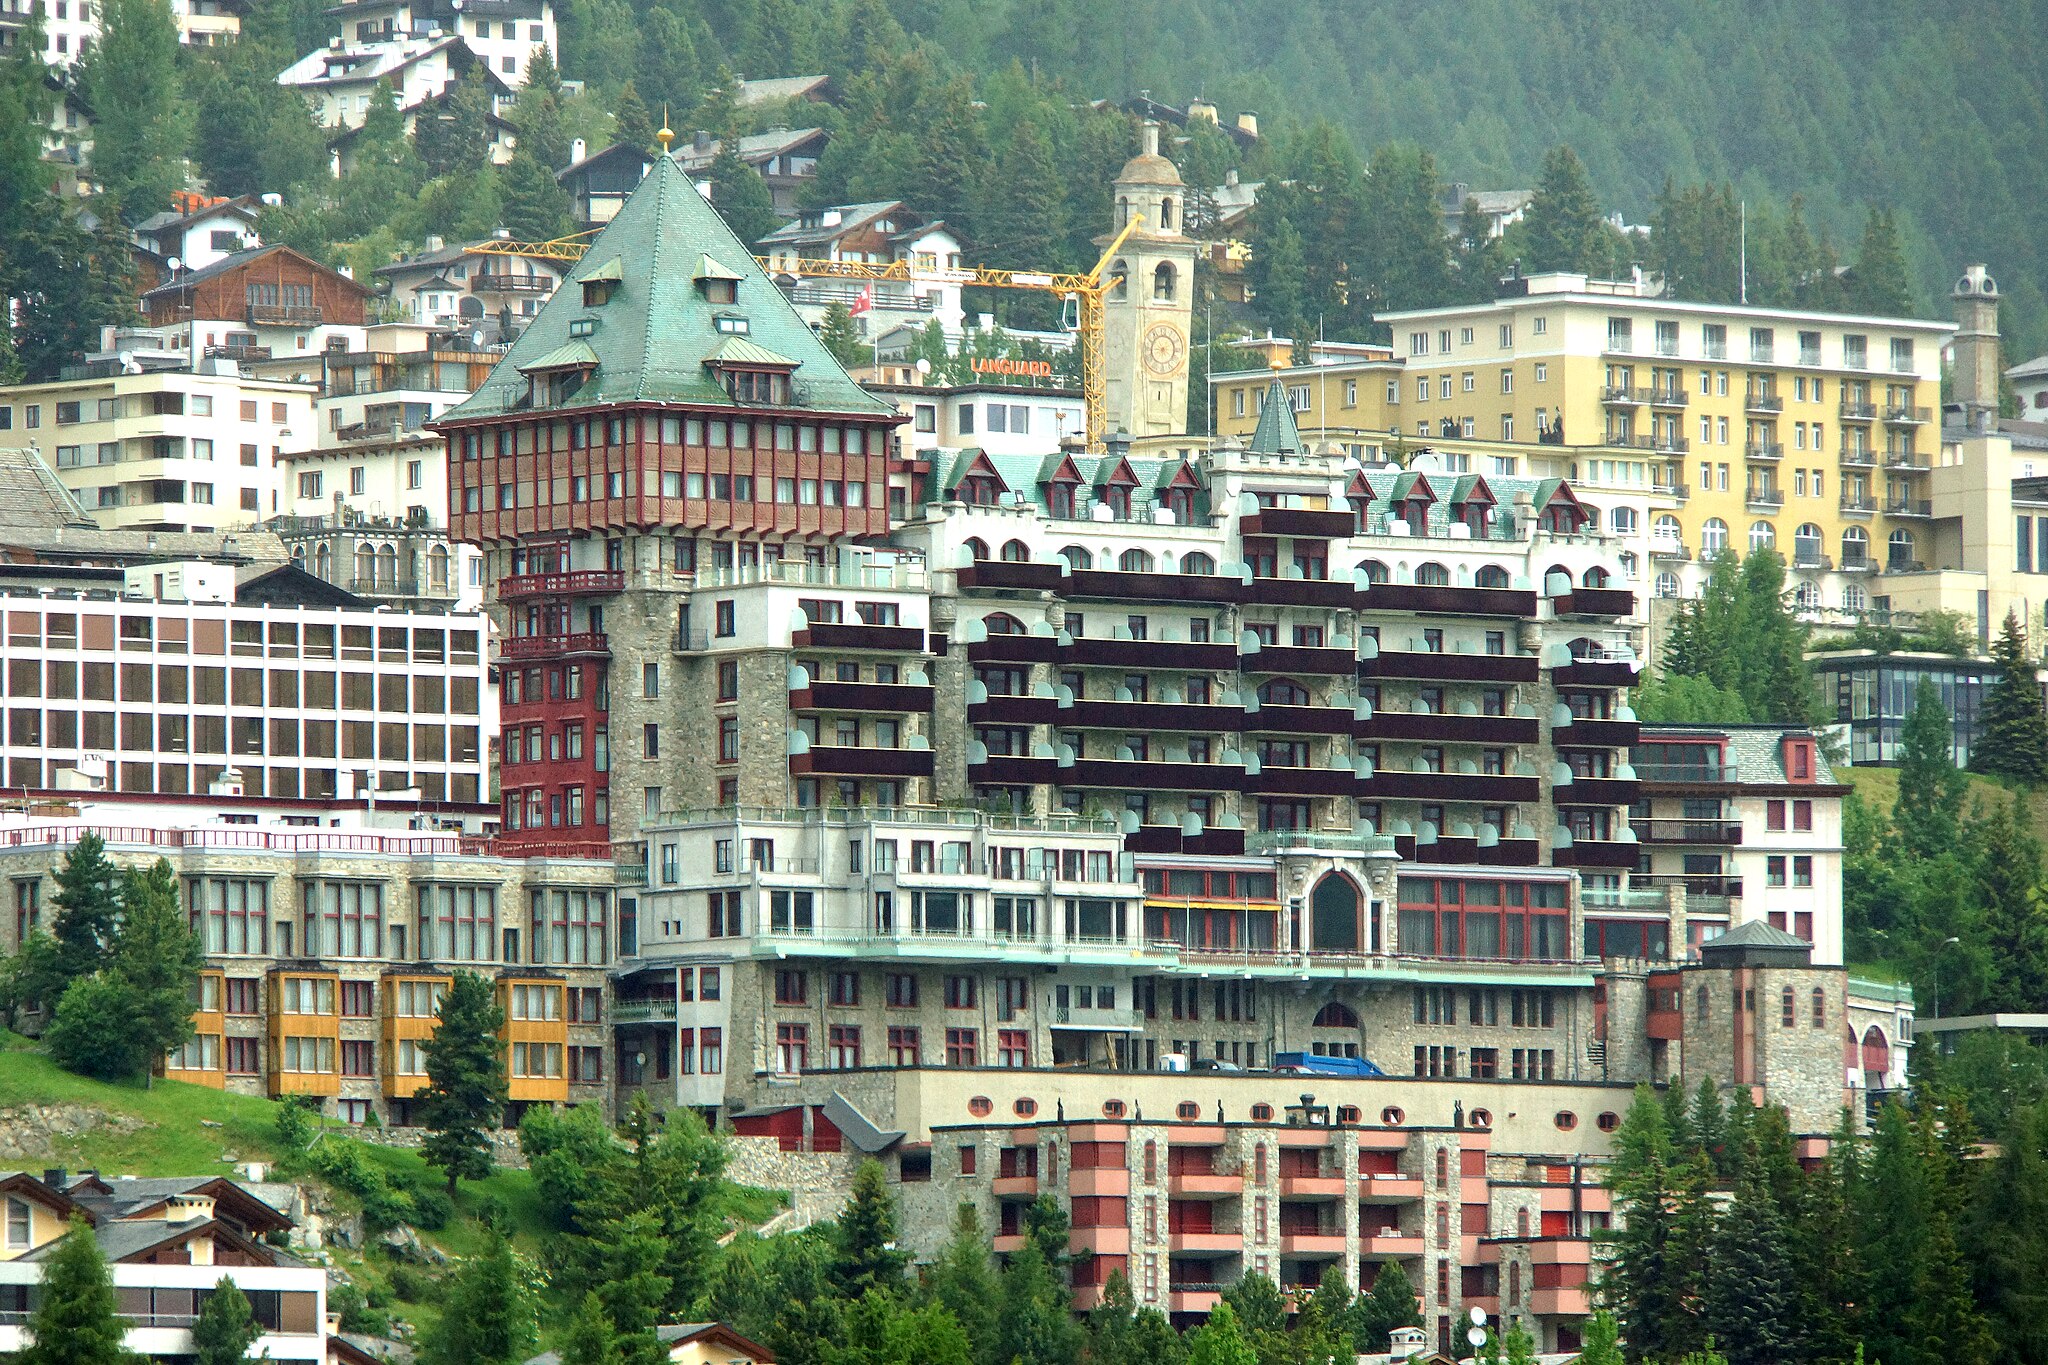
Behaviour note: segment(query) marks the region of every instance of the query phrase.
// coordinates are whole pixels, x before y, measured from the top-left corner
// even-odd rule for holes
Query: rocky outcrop
[[[0,1110],[0,1165],[48,1160],[56,1155],[57,1144],[92,1133],[129,1134],[150,1126],[141,1120],[73,1102],[44,1105],[24,1105]]]

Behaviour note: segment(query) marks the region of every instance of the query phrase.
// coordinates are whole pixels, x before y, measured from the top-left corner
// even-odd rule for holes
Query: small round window
[[[1269,1122],[1273,1119],[1274,1111],[1270,1104],[1260,1102],[1252,1105],[1250,1112],[1254,1122]]]
[[[1395,1105],[1384,1108],[1380,1117],[1383,1125],[1390,1127],[1396,1127],[1401,1125],[1405,1119],[1404,1111]]]
[[[1017,1099],[1013,1105],[1014,1112],[1021,1117],[1030,1117],[1036,1114],[1038,1107],[1034,1098],[1025,1097]]]
[[[1117,1119],[1124,1118],[1126,1111],[1126,1105],[1122,1100],[1112,1099],[1104,1102],[1102,1106],[1102,1113],[1106,1118]]]
[[[1599,1114],[1596,1120],[1597,1127],[1603,1132],[1613,1132],[1618,1128],[1620,1120],[1618,1115],[1610,1110]]]
[[[1560,1130],[1567,1131],[1574,1129],[1578,1121],[1576,1115],[1570,1111],[1559,1111],[1554,1117],[1555,1126]]]
[[[1491,1118],[1490,1111],[1483,1109],[1475,1109],[1468,1112],[1468,1125],[1475,1129],[1491,1129]]]
[[[968,1107],[971,1114],[976,1117],[987,1117],[993,1110],[993,1101],[987,1096],[978,1095],[970,1098],[968,1102]]]
[[[1199,1115],[1199,1106],[1193,1101],[1181,1101],[1176,1108],[1176,1116],[1181,1120],[1188,1121],[1195,1120]]]

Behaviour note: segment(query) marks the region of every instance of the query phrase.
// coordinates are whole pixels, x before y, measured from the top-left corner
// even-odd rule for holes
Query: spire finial
[[[665,100],[662,127],[657,131],[656,136],[661,145],[663,155],[667,156],[670,152],[671,145],[675,139],[676,135],[669,125],[669,107]]]

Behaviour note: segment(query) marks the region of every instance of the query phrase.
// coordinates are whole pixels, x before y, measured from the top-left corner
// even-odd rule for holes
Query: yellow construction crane
[[[1022,271],[982,266],[952,268],[920,267],[908,261],[873,263],[807,259],[755,257],[758,264],[769,273],[863,281],[940,283],[1032,291],[1074,298],[1077,305],[1077,338],[1081,353],[1087,448],[1100,453],[1107,435],[1105,334],[1103,305],[1106,296],[1120,281],[1103,277],[1114,257],[1143,218],[1135,213],[1107,246],[1092,269],[1083,274]],[[599,228],[570,236],[536,243],[494,238],[465,249],[471,254],[513,256],[556,261],[573,261],[582,258]]]

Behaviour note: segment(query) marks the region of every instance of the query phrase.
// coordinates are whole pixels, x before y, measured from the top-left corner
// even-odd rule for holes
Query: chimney
[[[707,131],[699,129],[694,133],[693,146],[696,151],[703,152],[708,150],[712,142],[711,134]]]
[[[2000,374],[1998,304],[1998,287],[1984,264],[1967,265],[1952,294],[1956,323],[1952,382],[1953,402],[1960,407],[1964,425],[1975,430],[1989,430],[1998,415]]]
[[[1105,455],[1111,462],[1120,461],[1128,457],[1132,438],[1129,433],[1121,429],[1105,437]]]
[[[425,238],[425,250],[429,253],[439,252],[445,249],[446,244],[443,235],[431,234]]]
[[[570,164],[580,163],[586,156],[587,145],[584,139],[579,137],[572,139],[570,151]]]
[[[64,1168],[46,1168],[42,1175],[42,1183],[51,1188],[60,1192],[64,1189],[67,1173]]]
[[[1226,187],[1237,187],[1239,183],[1239,173],[1237,168],[1233,167],[1226,170],[1224,183]]]
[[[1239,130],[1254,138],[1259,136],[1258,116],[1255,111],[1240,111],[1236,117],[1236,125]]]
[[[1160,152],[1160,125],[1155,121],[1148,120],[1143,125],[1142,133],[1143,143],[1143,154],[1149,156],[1158,156]]]

